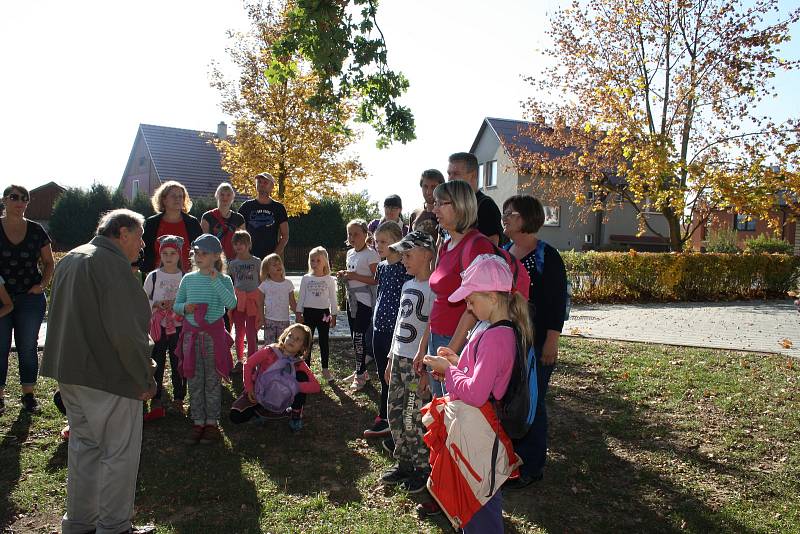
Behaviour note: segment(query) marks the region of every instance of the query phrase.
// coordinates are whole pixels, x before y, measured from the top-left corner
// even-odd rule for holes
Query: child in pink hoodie
[[[309,327],[302,324],[293,324],[284,330],[277,342],[259,350],[247,358],[243,371],[243,383],[245,391],[234,403],[230,412],[230,419],[234,424],[244,423],[254,417],[265,419],[284,416],[286,414],[275,414],[268,411],[257,402],[255,393],[256,383],[259,375],[267,370],[280,358],[291,358],[296,372],[295,376],[298,383],[298,391],[291,406],[289,425],[293,431],[299,431],[303,426],[302,416],[306,395],[320,392],[320,384],[313,373],[303,359],[310,348],[312,337]]]

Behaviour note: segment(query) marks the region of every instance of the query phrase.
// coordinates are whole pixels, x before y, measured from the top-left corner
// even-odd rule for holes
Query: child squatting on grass
[[[186,318],[180,337],[178,351],[181,372],[188,382],[190,397],[190,414],[194,424],[190,435],[186,441],[191,444],[201,442],[206,443],[218,440],[220,436],[218,425],[221,408],[221,379],[228,380],[232,369],[232,363],[230,349],[234,341],[225,329],[223,318],[226,308],[233,309],[236,305],[236,297],[231,279],[223,273],[222,247],[219,239],[209,234],[202,234],[192,243],[194,271],[185,275],[181,281],[173,308],[175,312]]]
[[[245,391],[234,403],[230,412],[230,420],[236,424],[243,423],[257,417],[262,420],[290,414],[289,425],[292,431],[299,431],[303,426],[302,418],[306,395],[320,392],[320,384],[303,358],[310,349],[312,335],[309,327],[302,324],[295,324],[286,328],[279,337],[279,341],[261,349],[248,358],[244,366],[243,381]]]
[[[237,301],[236,307],[230,312],[235,331],[235,342],[237,361],[233,370],[236,374],[241,372],[244,359],[244,348],[245,336],[247,341],[247,357],[258,351],[258,331],[263,324],[263,310],[262,295],[259,290],[261,260],[251,254],[252,239],[249,233],[244,230],[237,230],[231,238],[231,243],[236,257],[228,263],[228,269],[233,283]]]
[[[533,338],[527,302],[513,287],[513,276],[505,260],[498,255],[479,255],[462,274],[462,285],[447,298],[451,302],[466,301],[467,307],[479,320],[488,322],[491,326],[487,329],[474,328],[467,344],[459,357],[449,347],[440,347],[435,355],[426,355],[423,360],[432,370],[436,377],[445,381],[450,402],[461,400],[469,406],[480,408],[491,399],[501,401],[507,391],[517,354],[517,330],[525,346],[529,346]],[[504,480],[498,480],[493,489],[496,493],[463,524],[463,533],[503,533],[502,508],[502,495],[499,488]],[[483,436],[476,434],[472,439],[469,433],[475,428],[468,425],[460,425],[460,430],[463,434],[461,441],[468,444],[473,438],[476,444]],[[501,427],[498,431],[501,441],[511,444]],[[485,462],[485,458],[472,458],[474,463]],[[449,491],[453,486],[441,488],[437,491]],[[464,450],[467,457],[464,461],[469,462],[469,450]]]
[[[158,237],[160,262],[159,268],[149,273],[144,282],[144,290],[148,297],[152,313],[150,328],[150,335],[154,342],[151,356],[156,364],[155,378],[157,385],[156,393],[151,402],[151,408],[144,416],[144,421],[151,421],[164,417],[166,413],[162,400],[163,384],[166,362],[166,354],[169,353],[174,406],[180,414],[184,414],[184,400],[186,392],[186,380],[182,377],[178,368],[178,357],[176,351],[184,319],[172,309],[183,275],[181,260],[181,251],[184,241],[182,237],[167,234]]]
[[[374,303],[374,295],[373,288],[377,283],[374,277],[380,258],[377,252],[367,244],[368,233],[367,224],[363,219],[354,219],[347,224],[347,245],[351,246],[346,255],[346,270],[337,271],[337,277],[347,285],[347,309],[355,359],[355,372],[344,380],[352,380],[351,389],[356,390],[362,389],[368,379],[366,367],[366,356],[371,356],[372,348],[367,338],[370,330]]]
[[[328,253],[322,246],[313,248],[309,253],[308,262],[308,271],[301,279],[299,294],[296,310],[296,322],[305,324],[310,328],[312,341],[315,329],[319,332],[319,339],[322,373],[323,378],[330,383],[333,377],[329,369],[329,330],[336,327],[336,316],[338,312],[337,291],[336,281],[331,274]],[[311,365],[311,347],[307,353],[305,360],[307,364]]]

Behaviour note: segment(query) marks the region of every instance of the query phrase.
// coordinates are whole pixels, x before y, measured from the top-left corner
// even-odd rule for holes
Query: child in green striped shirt
[[[208,442],[219,440],[220,435],[218,425],[221,407],[221,379],[228,380],[232,366],[231,349],[233,340],[224,327],[223,316],[226,308],[232,309],[236,307],[236,299],[231,278],[223,274],[224,264],[221,258],[222,248],[220,241],[212,234],[203,234],[192,243],[194,271],[182,277],[173,307],[174,311],[186,317],[179,341],[177,352],[181,374],[187,379],[190,397],[190,412],[194,425],[187,443]]]

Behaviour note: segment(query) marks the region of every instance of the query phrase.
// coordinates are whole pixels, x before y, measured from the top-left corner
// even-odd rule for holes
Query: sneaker
[[[294,432],[296,432],[300,431],[303,427],[303,419],[301,418],[291,418],[289,421],[289,425],[290,429]]]
[[[35,397],[33,393],[25,393],[21,398],[21,402],[26,412],[33,413],[39,413],[40,409],[38,402]]]
[[[372,427],[366,430],[365,430],[363,434],[364,438],[369,438],[386,437],[392,434],[389,428],[388,422],[380,417],[376,417],[375,421]]]
[[[359,375],[355,374],[351,384],[350,389],[355,391],[359,391],[364,388],[366,384],[369,380],[369,375],[366,370],[363,374]]]
[[[199,442],[203,444],[207,444],[221,440],[221,434],[218,425],[205,425],[203,428],[203,432]]]
[[[325,368],[323,369],[322,370],[322,375],[324,379],[328,382],[332,382],[334,379],[332,374],[329,369]]]
[[[391,436],[381,441],[382,448],[391,456],[394,454],[395,444],[393,439]]]
[[[410,494],[415,494],[421,492],[427,488],[427,481],[428,477],[427,473],[415,471],[410,476],[400,483],[398,487],[404,491],[408,492]]]
[[[423,517],[429,517],[438,515],[442,513],[441,507],[434,501],[429,501],[419,504],[416,508],[416,510],[419,515]]]
[[[243,370],[243,364],[241,360],[239,360],[233,367],[231,373],[234,374],[242,374]]]
[[[188,444],[196,444],[200,441],[204,434],[205,427],[202,425],[193,425],[190,435],[186,438],[185,443]]]
[[[541,472],[535,475],[526,475],[522,474],[518,477],[508,479],[503,485],[503,489],[514,490],[522,489],[529,486],[535,482],[541,481],[543,478],[543,473]]]
[[[354,372],[353,373],[344,378],[343,381],[345,381],[345,382],[354,380],[356,378],[357,374],[358,373]]]
[[[166,412],[162,405],[157,407],[153,408],[147,413],[143,417],[144,422],[153,421],[165,417]]]
[[[71,426],[67,425],[60,431],[60,436],[62,440],[66,442],[69,440],[70,431],[70,427]]]
[[[379,479],[386,485],[397,485],[402,483],[412,476],[413,473],[404,469],[397,463],[393,468],[383,473]]]

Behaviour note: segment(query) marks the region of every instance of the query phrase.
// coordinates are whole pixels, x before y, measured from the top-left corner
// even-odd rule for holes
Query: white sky
[[[219,111],[219,95],[208,83],[209,63],[213,60],[226,61],[227,29],[245,30],[248,23],[240,2],[233,0],[141,0],[135,2],[28,0],[0,3],[0,118],[0,150],[3,156],[0,168],[0,184],[19,183],[32,188],[52,180],[67,186],[87,186],[96,180],[115,188],[122,176],[139,123],[212,131],[220,120],[231,121]],[[369,180],[352,185],[351,190],[368,189],[373,200],[381,201],[389,193],[401,194],[407,212],[421,201],[417,180],[421,171],[432,166],[445,172],[448,154],[469,149],[484,116],[521,118],[520,104],[533,90],[520,77],[541,69],[547,14],[561,4],[561,0],[384,0],[379,6],[378,21],[388,42],[390,66],[408,76],[412,86],[403,101],[415,113],[417,141],[378,151],[370,130],[354,148],[369,174]],[[800,100],[795,97],[800,75],[779,77],[783,97],[765,106],[781,116],[800,116]],[[794,43],[789,51],[800,56],[800,46]]]

